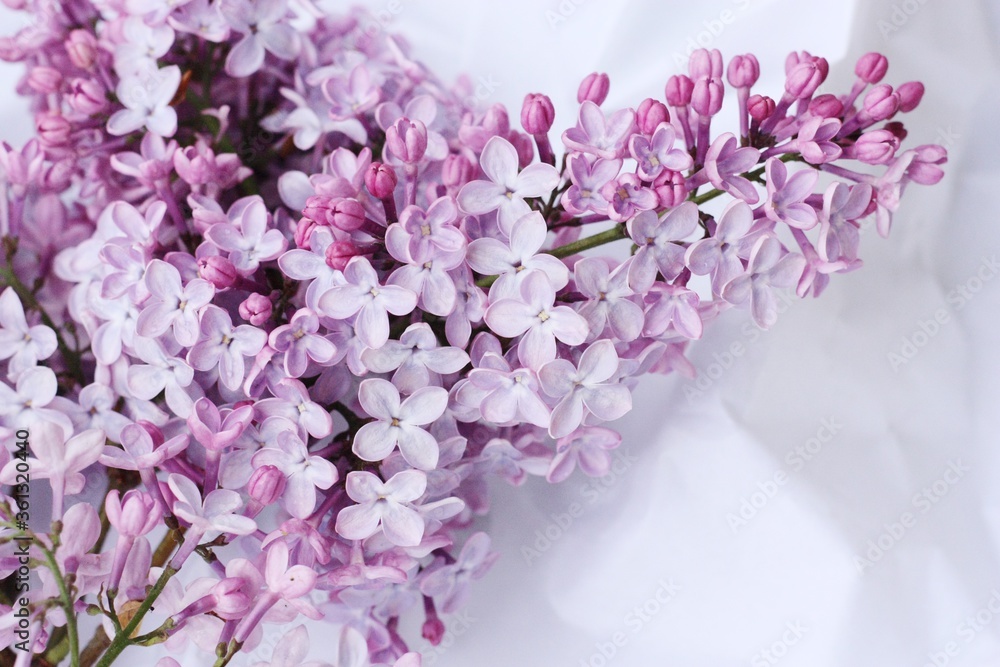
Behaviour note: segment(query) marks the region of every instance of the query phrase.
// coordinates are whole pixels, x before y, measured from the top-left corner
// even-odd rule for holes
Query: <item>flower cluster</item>
[[[886,58],[873,52],[860,59],[848,93],[820,93],[828,62],[804,52],[788,56],[784,90],[771,98],[755,90],[760,65],[750,53],[724,62],[719,51],[695,51],[688,74],[670,77],[663,98],[607,110],[608,76],[592,73],[578,88],[579,113],[559,136],[548,96],[529,93],[517,120],[503,107],[467,108],[464,83],[448,88],[411,57],[403,41],[375,30],[363,12],[328,17],[307,0],[16,0],[33,18],[31,25],[0,41],[0,58],[27,66],[19,91],[32,99],[37,136],[22,147],[0,146],[0,232],[5,260],[0,279],[0,483],[45,480],[51,491],[51,515],[20,524],[27,502],[14,486],[0,504],[0,576],[14,572],[24,543],[43,580],[21,601],[4,595],[0,639],[21,661],[104,666],[153,644],[204,649],[204,664],[223,665],[258,646],[265,626],[323,617],[341,629],[337,666],[420,665],[398,625],[407,614],[423,618],[423,636],[436,645],[446,630],[440,614],[454,612],[497,556],[473,521],[489,509],[488,482],[604,474],[621,437],[606,426],[632,409],[631,390],[645,373],[694,373],[685,349],[723,309],[743,305],[762,328],[775,323],[777,289],[818,296],[833,274],[858,268],[862,221],[872,216],[884,236],[906,185],[937,183],[947,153],[933,144],[901,150],[906,132],[898,117],[919,105],[921,84],[885,85]],[[302,664],[308,632],[299,624],[274,649],[271,667]],[[717,131],[726,95],[735,99],[739,133]],[[103,622],[92,638],[82,638],[78,616],[88,612]],[[13,444],[26,429],[30,446]]]

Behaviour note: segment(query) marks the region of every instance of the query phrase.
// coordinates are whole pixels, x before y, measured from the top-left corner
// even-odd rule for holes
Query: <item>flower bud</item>
[[[105,110],[108,104],[104,88],[94,80],[74,79],[70,84],[69,102],[73,110],[88,116],[97,114]]]
[[[334,241],[325,249],[325,257],[327,265],[336,270],[342,271],[350,260],[354,257],[360,254],[360,249],[350,241]]]
[[[36,130],[40,140],[44,145],[52,147],[57,146],[63,146],[68,143],[72,129],[71,124],[59,112],[41,112],[36,117],[35,122]]]
[[[303,217],[297,222],[294,234],[294,241],[297,248],[311,250],[311,237],[314,230],[320,225],[314,220],[308,217]]]
[[[669,122],[670,118],[669,112],[666,105],[652,98],[647,98],[640,103],[636,112],[636,119],[638,127],[643,134],[652,135],[660,124],[665,122]]]
[[[843,104],[835,95],[829,94],[825,94],[816,97],[809,103],[809,111],[812,115],[823,118],[836,118],[840,117],[843,111]]]
[[[924,94],[924,85],[919,82],[908,82],[901,85],[896,91],[900,98],[899,110],[905,113],[909,112],[916,108],[921,101]]]
[[[703,48],[693,51],[689,59],[689,74],[691,79],[694,80],[705,77],[712,78],[721,78],[723,69],[722,58],[721,52],[717,49],[708,50]]]
[[[869,52],[862,56],[858,61],[856,65],[855,72],[858,77],[866,83],[871,84],[875,84],[882,80],[887,71],[888,65],[888,59],[882,54],[875,52]]]
[[[515,131],[510,133],[507,138],[514,148],[518,156],[519,166],[520,169],[525,169],[531,164],[534,158],[534,143],[531,138],[526,134]]]
[[[215,599],[214,613],[227,621],[241,619],[249,611],[252,601],[246,590],[246,580],[238,577],[224,578],[213,587],[212,594]]]
[[[674,75],[669,78],[665,88],[665,96],[668,104],[673,107],[682,107],[686,106],[690,103],[694,85],[693,81],[688,77],[684,75]]]
[[[148,493],[134,489],[129,490],[120,498],[118,489],[112,489],[105,498],[105,511],[109,522],[117,530],[120,535],[135,538],[146,534],[159,524],[161,518],[160,514],[161,510],[159,502]]]
[[[890,132],[899,140],[900,144],[907,138],[908,134],[903,123],[898,121],[893,121],[885,124],[882,129]]]
[[[776,106],[774,100],[767,96],[753,95],[748,99],[748,111],[751,118],[758,122],[762,122],[774,113]]]
[[[70,32],[64,43],[67,53],[72,63],[81,69],[87,70],[93,65],[97,58],[98,54],[98,47],[96,38],[88,31],[81,29],[77,29]]]
[[[585,77],[578,88],[577,99],[580,104],[586,101],[599,105],[605,101],[609,92],[610,82],[607,74],[594,72]]]
[[[853,157],[867,164],[886,164],[892,160],[899,147],[899,141],[893,133],[886,130],[876,130],[862,134],[853,147]]]
[[[900,104],[900,97],[898,93],[894,92],[891,86],[884,84],[880,84],[872,89],[865,97],[863,103],[863,108],[873,121],[882,121],[894,115],[899,108]]]
[[[725,90],[722,80],[718,78],[700,78],[695,82],[691,100],[691,107],[700,115],[706,117],[716,115],[721,109]]]
[[[386,145],[390,152],[404,163],[411,165],[418,163],[423,157],[426,151],[428,140],[426,127],[421,121],[401,118],[386,130]]]
[[[199,276],[211,283],[218,289],[225,289],[233,286],[236,282],[239,276],[237,271],[233,264],[228,258],[220,256],[208,256],[198,260]]]
[[[334,200],[330,214],[333,226],[343,231],[348,232],[359,229],[366,222],[366,214],[364,209],[360,202],[355,199],[340,199]]]
[[[760,74],[759,62],[754,55],[750,54],[735,56],[730,62],[727,71],[727,77],[730,84],[737,88],[748,88],[754,85],[759,78]]]
[[[240,304],[238,310],[241,317],[246,321],[255,326],[260,326],[266,322],[272,315],[273,306],[271,300],[265,296],[258,293],[253,293],[245,300]]]
[[[270,465],[263,465],[253,472],[247,484],[247,490],[249,497],[264,506],[270,505],[280,498],[286,487],[286,476],[277,467]]]
[[[397,176],[392,167],[379,162],[372,162],[365,174],[365,183],[367,188],[372,195],[378,199],[385,199],[393,196],[394,190],[398,182]]]
[[[58,92],[63,79],[62,74],[55,68],[43,66],[35,66],[29,71],[26,82],[35,91],[43,94],[54,93]]]
[[[666,170],[653,182],[653,188],[657,195],[660,207],[665,208],[672,208],[683,202],[686,198],[688,194],[683,174],[670,170]]]
[[[442,166],[442,181],[444,185],[450,188],[458,188],[472,180],[475,175],[475,168],[471,161],[463,155],[459,154],[452,154],[444,159]]]
[[[443,622],[438,617],[426,619],[422,627],[422,637],[428,641],[433,646],[438,646],[446,633],[446,628]]]
[[[785,87],[786,93],[796,99],[803,99],[811,97],[828,76],[829,66],[825,59],[808,57],[803,59],[788,72]]]
[[[521,123],[527,133],[533,135],[547,134],[554,123],[555,110],[551,99],[543,94],[529,93],[524,100],[521,112]]]
[[[503,105],[498,103],[491,106],[484,115],[482,122],[482,127],[487,130],[490,134],[505,137],[510,133],[510,122],[508,113],[506,109]]]

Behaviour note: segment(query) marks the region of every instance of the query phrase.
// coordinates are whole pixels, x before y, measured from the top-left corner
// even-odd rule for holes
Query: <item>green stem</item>
[[[66,364],[67,368],[71,374],[81,385],[85,385],[85,379],[82,369],[79,352],[72,351],[61,335],[60,329],[45,311],[32,293],[19,279],[14,272],[8,256],[8,263],[0,268],[0,279],[15,291],[24,305],[38,312],[43,323],[54,331],[57,339],[57,344]]]
[[[80,663],[79,640],[76,615],[72,596],[66,581],[61,572],[54,554],[40,540],[34,539],[35,543],[39,546],[45,557],[49,568],[53,575],[60,593],[61,605],[66,613],[66,628],[69,645],[70,667],[79,667]]]
[[[129,646],[133,644],[131,636],[140,625],[144,617],[148,613],[170,579],[177,571],[167,566],[140,605],[133,617],[120,634],[119,632],[95,667],[109,667],[120,654]]]

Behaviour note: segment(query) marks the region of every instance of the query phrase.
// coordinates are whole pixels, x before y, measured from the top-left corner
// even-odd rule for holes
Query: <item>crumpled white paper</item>
[[[876,49],[890,56],[889,83],[921,79],[929,91],[920,108],[907,119],[911,144],[943,142],[952,153],[945,180],[938,187],[911,187],[887,242],[870,229],[863,238],[864,269],[837,277],[821,299],[791,302],[772,331],[761,334],[740,311],[715,321],[691,353],[702,379],[651,377],[637,390],[634,411],[619,423],[625,439],[615,473],[602,481],[575,475],[560,487],[536,481],[516,490],[499,484],[486,526],[503,557],[473,592],[467,610],[451,618],[443,646],[426,651],[425,666],[645,666],[992,667],[1000,663],[1000,436],[998,337],[1000,228],[996,204],[1000,149],[997,39],[1000,5],[983,0],[869,0],[860,3],[793,0],[714,0],[692,3],[645,0],[509,0],[505,2],[370,0],[363,3],[414,45],[416,57],[448,78],[468,71],[482,103],[505,102],[515,118],[525,92],[548,92],[556,102],[559,128],[571,121],[578,79],[594,69],[611,74],[610,108],[657,96],[692,44],[761,57],[761,91],[780,94],[786,52],[803,48],[831,60],[830,89],[849,87],[857,55]],[[21,144],[32,131],[25,104],[6,95],[0,106],[5,141]],[[312,623],[312,658],[333,660],[333,634]],[[0,68],[0,85],[10,91],[21,70]],[[232,665],[253,664],[241,655]]]

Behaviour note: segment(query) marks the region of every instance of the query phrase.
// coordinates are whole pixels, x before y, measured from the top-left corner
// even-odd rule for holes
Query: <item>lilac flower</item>
[[[511,369],[508,363],[498,355],[490,354],[483,357],[478,367],[470,372],[466,383],[459,385],[456,394],[457,400],[465,406],[478,409],[478,416],[497,425],[506,425],[520,422],[529,423],[542,428],[548,428],[550,421],[550,410],[540,396],[540,387],[536,372],[527,368]]]
[[[394,102],[384,102],[375,109],[375,119],[384,132],[400,118],[406,118],[422,122],[427,129],[427,137],[428,143],[425,156],[428,160],[437,161],[443,160],[449,155],[449,149],[447,141],[444,136],[432,128],[438,115],[438,103],[433,96],[425,94],[415,96],[402,108]]]
[[[608,326],[615,337],[625,342],[635,340],[641,333],[643,325],[643,310],[633,299],[635,293],[628,283],[629,269],[635,262],[628,266],[623,265],[612,271],[607,262],[601,258],[588,257],[578,261],[574,268],[575,282],[576,288],[589,300],[581,306],[578,312],[586,319],[590,333],[587,340],[597,339]]]
[[[311,400],[309,392],[300,381],[293,379],[284,379],[276,386],[271,388],[276,397],[260,400],[254,406],[264,417],[283,417],[296,424],[305,432],[315,438],[324,438],[332,432],[332,419],[329,412]]]
[[[379,102],[380,88],[373,84],[371,75],[367,67],[362,64],[355,66],[345,78],[335,77],[329,78],[322,87],[324,94],[331,104],[330,114],[334,119],[339,120],[355,117],[372,108]]]
[[[745,202],[735,200],[725,210],[719,219],[716,231],[713,236],[693,243],[686,252],[685,258],[688,266],[695,275],[711,274],[714,294],[721,294],[723,286],[744,271],[744,265],[740,257],[746,246],[745,238],[753,223],[753,212]]]
[[[100,464],[109,467],[151,473],[167,460],[180,454],[188,445],[188,436],[180,435],[173,437],[156,447],[148,431],[138,424],[131,424],[122,429],[121,440],[122,448],[107,446],[100,457]],[[155,487],[144,478],[144,482],[151,491]],[[154,480],[155,476],[147,479]]]
[[[557,441],[556,452],[546,477],[550,483],[559,483],[566,480],[577,466],[589,477],[603,477],[611,471],[612,458],[609,450],[617,448],[621,442],[621,435],[609,429],[596,426],[591,426],[579,429]]]
[[[375,271],[368,260],[362,257],[356,257],[350,261],[344,271],[346,284],[329,289],[319,298],[320,314],[337,319],[345,319],[356,315],[354,327],[358,337],[369,347],[378,348],[385,344],[389,336],[389,313],[400,316],[410,312],[417,306],[417,297],[411,290],[395,285],[381,285]]]
[[[623,109],[614,113],[610,118],[606,118],[599,106],[588,100],[581,105],[578,126],[563,132],[563,141],[568,148],[609,160],[613,160],[623,157],[628,139],[635,131],[635,112],[630,109]]]
[[[316,502],[316,488],[328,489],[339,479],[336,467],[324,458],[311,455],[303,441],[293,432],[286,431],[277,435],[277,447],[267,447],[254,454],[252,462],[255,468],[266,465],[274,466],[285,475],[287,485],[282,498],[283,506],[294,518],[305,519],[313,512]]]
[[[387,244],[390,254],[405,264],[392,272],[386,285],[402,287],[417,295],[420,308],[433,315],[445,317],[454,309],[457,292],[454,282],[449,272],[459,267],[464,261],[465,251],[445,252],[431,246],[422,254],[410,255],[406,246],[398,247],[391,244],[387,238]]]
[[[404,231],[407,235],[406,244],[410,256],[427,255],[433,250],[447,253],[461,250],[466,244],[465,235],[454,225],[458,217],[458,210],[455,200],[450,197],[443,197],[436,200],[425,212],[417,206],[409,206],[401,213],[399,223],[390,226],[387,232],[387,244],[393,243],[392,237]]]
[[[202,314],[200,323],[202,338],[188,352],[187,361],[196,370],[207,371],[218,366],[220,380],[229,389],[236,391],[243,381],[245,374],[245,357],[253,357],[260,352],[267,340],[266,332],[249,325],[233,326],[230,316],[225,310],[213,305],[208,305]]]
[[[334,667],[328,663],[317,661],[304,661],[310,649],[308,631],[304,625],[300,625],[285,633],[274,649],[269,662],[257,662],[252,667]]]
[[[283,20],[288,11],[287,0],[220,0],[219,10],[235,32],[243,33],[244,37],[231,48],[226,60],[226,72],[232,77],[246,77],[258,71],[264,63],[265,51],[285,60],[290,60],[296,56],[300,48],[299,34],[288,23]]]
[[[544,220],[539,212],[531,212],[514,223],[511,228],[509,244],[490,237],[477,239],[469,244],[467,261],[471,268],[482,275],[498,276],[490,291],[491,298],[495,300],[507,297],[517,297],[523,280],[535,270],[545,274],[554,289],[559,290],[567,285],[569,272],[565,265],[555,257],[539,252],[544,244],[548,231]]]
[[[783,222],[794,228],[808,230],[815,226],[817,219],[816,210],[804,201],[811,195],[819,177],[819,172],[810,168],[804,168],[790,177],[784,162],[777,158],[771,158],[766,162],[767,192],[768,198],[764,205],[764,210],[768,218],[777,222]]]
[[[572,184],[561,199],[564,208],[573,215],[580,215],[587,212],[606,213],[611,202],[603,195],[606,185],[616,179],[622,168],[622,160],[618,159],[607,160],[574,153],[569,155],[568,164]]]
[[[52,511],[53,521],[63,516],[63,501],[65,496],[79,493],[84,489],[85,480],[82,471],[99,460],[105,441],[105,434],[97,429],[87,430],[68,439],[62,426],[49,421],[41,420],[31,425],[30,447],[34,456],[27,459],[31,479],[48,479],[53,490]],[[15,459],[6,464],[0,474],[0,481],[9,485],[16,482],[19,461]]]
[[[301,309],[292,316],[289,324],[280,326],[271,332],[268,341],[272,348],[285,354],[285,370],[289,377],[301,377],[305,372],[310,359],[319,364],[328,364],[335,356],[338,350],[327,338],[317,333],[320,327],[318,315],[307,309]]]
[[[290,278],[309,283],[305,294],[307,307],[315,311],[319,310],[319,297],[332,287],[346,283],[342,272],[332,268],[325,259],[327,249],[334,241],[332,233],[328,228],[318,227],[313,232],[310,238],[310,249],[293,249],[284,253],[278,260],[279,267]]]
[[[107,122],[107,130],[111,135],[119,136],[129,134],[144,127],[153,133],[163,137],[172,137],[177,130],[177,115],[175,110],[170,104],[181,82],[181,72],[178,66],[172,65],[149,74],[147,78],[123,78],[117,88],[117,97],[126,108],[114,113]]]
[[[46,325],[29,326],[20,300],[12,288],[8,287],[0,295],[0,360],[8,358],[8,374],[13,377],[36,365],[38,361],[46,359],[54,353],[57,347],[57,339],[54,331]]]
[[[756,242],[751,253],[747,273],[736,277],[723,288],[722,295],[728,302],[739,305],[750,299],[752,315],[755,321],[761,328],[768,328],[774,324],[778,315],[776,299],[773,293],[773,288],[786,288],[794,286],[800,278],[805,267],[805,259],[799,254],[786,252],[779,241],[772,236],[763,236]]]
[[[700,338],[703,332],[703,320],[698,308],[700,300],[698,294],[682,286],[669,284],[657,284],[645,295],[646,309],[646,320],[643,333],[647,336],[659,336],[669,329],[686,338],[693,339]]]
[[[131,300],[126,295],[115,299],[105,299],[93,294],[86,304],[91,312],[102,321],[93,334],[91,347],[98,362],[107,366],[114,364],[121,357],[123,345],[130,347],[134,346],[136,324],[140,313]]]
[[[205,280],[196,278],[183,285],[180,274],[175,267],[161,260],[153,260],[146,269],[145,279],[151,298],[136,320],[136,332],[142,336],[158,337],[171,328],[175,338],[180,345],[187,347],[193,346],[198,341],[199,329],[198,315],[200,310],[210,302],[214,294],[214,287]]]
[[[118,397],[112,388],[106,385],[98,383],[93,383],[81,389],[77,401],[76,409],[69,411],[69,416],[72,421],[76,431],[80,431],[94,428],[102,430],[110,441],[119,442],[121,430],[130,423],[129,419],[115,409]]]
[[[483,577],[500,555],[490,551],[491,540],[486,533],[478,532],[468,538],[455,562],[432,571],[420,580],[420,590],[424,595],[436,598],[439,602],[440,608],[444,613],[453,613],[462,607],[468,596],[470,583]]]
[[[200,491],[193,481],[182,475],[170,474],[166,480],[175,500],[172,506],[173,514],[189,524],[182,544],[171,560],[171,567],[178,569],[203,539],[210,541],[220,534],[247,535],[255,531],[258,527],[253,520],[235,513],[243,504],[239,494],[231,490],[217,489],[208,493],[203,500]]]
[[[439,347],[438,340],[430,326],[425,323],[415,323],[407,328],[400,337],[399,341],[390,340],[382,348],[365,350],[362,354],[362,360],[369,369],[376,373],[386,373],[394,371],[392,382],[401,392],[412,393],[421,388],[431,385],[441,386],[441,376],[458,372],[469,363],[469,355],[462,349],[455,347]]]
[[[654,211],[644,211],[628,222],[627,228],[632,239],[638,247],[628,270],[628,279],[630,287],[637,292],[643,292],[649,288],[656,279],[658,271],[667,281],[676,278],[684,267],[684,247],[677,243],[692,235],[698,226],[699,218],[697,206],[691,202],[685,202],[671,210],[662,220]]]
[[[642,185],[638,177],[634,174],[621,174],[617,179],[606,184],[602,192],[602,196],[609,201],[608,216],[616,222],[624,222],[635,216],[637,212],[650,210],[657,206],[659,202],[657,195],[654,191]]]
[[[813,117],[804,123],[799,130],[795,143],[796,147],[806,161],[811,164],[818,165],[831,162],[839,158],[842,154],[842,148],[833,141],[841,129],[841,122],[833,118]]]
[[[399,546],[407,547],[419,545],[424,535],[424,520],[412,506],[424,493],[427,483],[427,475],[417,470],[410,470],[397,473],[385,483],[370,472],[358,471],[348,473],[346,480],[347,495],[358,504],[341,509],[335,524],[337,533],[347,539],[362,540],[374,535],[380,528],[390,542]]]
[[[145,272],[147,265],[147,259],[142,251],[134,247],[127,248],[113,243],[108,243],[100,251],[101,257],[108,266],[116,270],[110,272],[105,276],[101,286],[101,297],[108,299],[116,299],[126,294],[132,303],[141,303],[150,295],[145,283]]]
[[[369,379],[361,382],[358,391],[358,399],[365,412],[376,420],[361,427],[354,438],[353,452],[365,461],[379,461],[386,458],[397,446],[406,462],[420,470],[433,470],[438,462],[439,452],[437,440],[421,427],[432,423],[443,415],[448,405],[448,392],[441,387],[426,387],[419,389],[406,399],[401,401],[399,392],[392,383],[379,379]]]
[[[494,302],[486,311],[485,320],[491,330],[503,337],[512,338],[523,335],[518,344],[517,353],[521,363],[534,370],[556,357],[556,339],[570,345],[579,345],[586,339],[589,332],[586,321],[569,306],[555,306],[555,290],[544,273],[536,272],[524,279],[521,285],[519,298],[507,298]]]
[[[338,660],[335,667],[421,667],[422,661],[420,654],[413,652],[407,652],[394,662],[392,666],[385,664],[372,664],[370,660],[368,644],[364,636],[351,626],[345,625],[341,633],[338,648]]]
[[[495,136],[487,142],[480,159],[481,166],[489,181],[477,180],[464,185],[458,196],[458,204],[465,212],[480,216],[498,209],[499,226],[508,235],[514,223],[532,210],[524,199],[547,196],[559,183],[559,174],[552,166],[545,164],[533,164],[519,173],[517,151],[509,141]]]
[[[543,391],[550,397],[560,399],[552,412],[549,433],[552,438],[562,438],[577,429],[589,413],[604,421],[612,421],[626,414],[632,407],[631,392],[624,385],[611,381],[618,372],[619,358],[611,340],[600,340],[590,345],[582,354],[577,368],[567,359],[556,359],[545,364],[539,371],[539,377]]]
[[[705,160],[705,170],[713,186],[729,194],[750,204],[756,204],[759,200],[759,195],[753,184],[746,178],[741,175],[757,164],[761,151],[751,147],[738,147],[737,139],[729,132],[718,137],[709,148]]]
[[[257,269],[260,263],[276,259],[285,251],[288,243],[278,229],[268,229],[269,216],[262,200],[257,196],[248,201],[244,201],[244,206],[234,205],[229,214],[230,223],[215,224],[206,231],[206,237],[220,249],[229,252],[228,256],[238,270],[249,273]]]
[[[824,195],[823,208],[819,217],[821,226],[818,250],[820,258],[827,262],[844,261],[851,265],[858,263],[858,249],[860,241],[860,231],[856,220],[862,217],[870,204],[873,196],[873,188],[867,184],[848,186],[842,183],[832,183]]]
[[[676,133],[673,127],[667,123],[661,123],[649,140],[641,134],[634,134],[629,142],[629,150],[631,154],[638,162],[638,173],[645,181],[653,181],[665,170],[678,171],[685,171],[691,167],[693,162],[690,154],[679,148],[674,148]]]
[[[47,407],[52,404],[58,390],[58,382],[54,372],[46,367],[34,367],[24,371],[17,376],[14,390],[0,381],[0,424],[12,429],[31,428],[36,421],[44,421],[59,424],[68,438],[73,432],[73,428],[70,420],[63,412]]]
[[[168,353],[156,339],[138,338],[135,342],[135,355],[146,364],[131,365],[128,369],[128,387],[134,397],[144,400],[153,400],[160,392],[164,392],[167,406],[178,416],[186,419],[192,409],[194,401],[190,393],[185,390],[190,386],[194,392],[199,391],[196,384],[192,387],[194,377],[192,368],[182,360]]]

